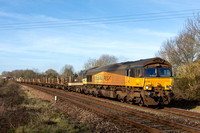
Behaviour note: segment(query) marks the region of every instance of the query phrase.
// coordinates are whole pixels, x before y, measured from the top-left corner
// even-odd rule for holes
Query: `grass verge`
[[[9,133],[15,132],[20,133],[25,132],[29,132],[56,133],[64,133],[69,132],[67,133],[86,132],[90,132],[90,131],[87,126],[86,126],[71,118],[66,116],[66,115],[59,111],[55,109],[49,101],[43,100],[38,98],[32,93],[29,90],[21,89],[17,84],[13,83],[7,83],[9,84],[2,85],[0,88],[0,127],[1,131],[0,132],[11,132]]]

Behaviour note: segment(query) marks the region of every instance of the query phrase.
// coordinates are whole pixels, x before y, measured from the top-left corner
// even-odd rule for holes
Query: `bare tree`
[[[185,26],[188,31],[192,33],[195,37],[195,43],[198,45],[200,45],[200,14],[199,13],[193,17],[195,18],[193,19],[188,19],[186,26]]]
[[[26,78],[35,78],[37,76],[37,72],[36,74],[33,70],[25,70],[23,74],[23,77]]]
[[[97,67],[96,62],[98,61],[95,59],[90,59],[87,61],[88,62],[84,64],[84,69],[86,70],[90,68]]]
[[[176,70],[179,66],[183,65],[191,63],[189,62],[194,62],[199,57],[200,53],[200,41],[199,43],[200,37],[198,32],[197,34],[197,30],[199,33],[199,27],[196,27],[196,25],[199,25],[200,27],[200,18],[199,17],[194,20],[188,20],[187,25],[186,23],[185,29],[180,32],[179,35],[173,38],[169,39],[163,43],[159,52],[158,51],[158,56],[159,56],[169,61],[173,66]]]
[[[56,71],[52,69],[47,69],[49,70],[45,71],[46,76],[49,78],[55,78],[59,75]]]
[[[13,77],[15,75],[11,72],[7,71],[3,71],[2,74],[3,77]]]
[[[28,70],[14,70],[10,72],[5,72],[5,70],[2,74],[2,76],[14,78],[21,78],[19,77],[26,78],[35,78],[40,74],[38,73],[37,73],[32,70],[26,69]]]
[[[61,70],[61,76],[64,77],[69,77],[73,76],[74,72],[74,69],[72,65],[65,65]]]
[[[90,68],[101,66],[112,64],[117,62],[118,58],[117,60],[117,57],[108,55],[103,55],[98,59],[89,59],[87,63],[84,64],[85,71],[86,70]]]

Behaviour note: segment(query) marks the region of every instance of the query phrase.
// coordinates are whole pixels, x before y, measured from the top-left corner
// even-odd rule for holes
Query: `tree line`
[[[83,72],[83,71],[91,68],[100,66],[112,64],[117,62],[117,57],[109,55],[104,54],[99,57],[99,59],[89,59],[84,65],[84,69],[78,72],[75,72],[74,67],[71,65],[67,64],[61,69],[60,73],[53,69],[49,69],[44,72],[40,73],[36,71],[38,70],[29,70],[31,69],[23,70],[16,70],[10,71],[12,72],[6,71],[2,72],[2,76],[4,77],[13,78],[23,78],[27,79],[36,78],[54,78],[61,77],[66,78],[71,77],[73,79],[78,79],[78,81],[80,77],[80,80]]]

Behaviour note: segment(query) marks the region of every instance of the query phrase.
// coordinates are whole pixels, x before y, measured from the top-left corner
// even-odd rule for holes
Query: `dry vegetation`
[[[12,83],[9,83],[6,85],[5,86],[1,84],[0,95],[0,118],[1,116],[0,122],[1,132],[6,132],[11,131],[17,128],[20,124],[24,125],[28,123],[29,122],[28,120],[29,116],[26,112],[26,108],[20,107],[18,106],[23,103],[24,99],[25,99],[23,95],[24,94],[23,91],[21,91],[17,85]],[[16,117],[17,116],[19,117]]]
[[[29,91],[27,91],[20,89],[19,85],[10,82],[10,83],[3,84],[1,81],[0,86],[0,128],[0,132],[4,133],[7,132],[21,132],[41,132],[45,133],[52,132],[90,132],[86,125],[84,126],[78,122],[65,115],[59,111],[55,109],[49,101],[42,100],[37,98]]]

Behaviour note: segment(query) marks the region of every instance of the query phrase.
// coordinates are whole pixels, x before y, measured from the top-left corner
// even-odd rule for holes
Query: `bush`
[[[14,132],[15,128],[16,128],[21,125],[27,124],[28,123],[29,115],[26,111],[26,108],[20,106],[24,101],[25,98],[24,95],[23,91],[21,91],[18,85],[12,82],[11,82],[7,84],[3,84],[0,88],[1,93],[0,94],[0,122],[1,132]]]
[[[190,84],[188,80],[185,78],[181,78],[179,79],[174,79],[174,89],[175,97],[174,97],[176,100],[180,99],[191,100],[199,100],[200,96],[200,84],[188,85]]]
[[[194,100],[199,100],[200,98],[200,67],[200,63],[198,62],[193,62],[195,63],[190,63],[186,65],[179,67],[176,74],[177,74],[176,78],[174,80],[174,88],[175,98],[177,99]]]
[[[0,95],[1,101],[0,103],[7,107],[12,107],[22,104],[25,98],[24,97],[24,92],[21,90],[20,90],[18,85],[14,83],[9,83],[3,87],[1,87],[1,93]]]

